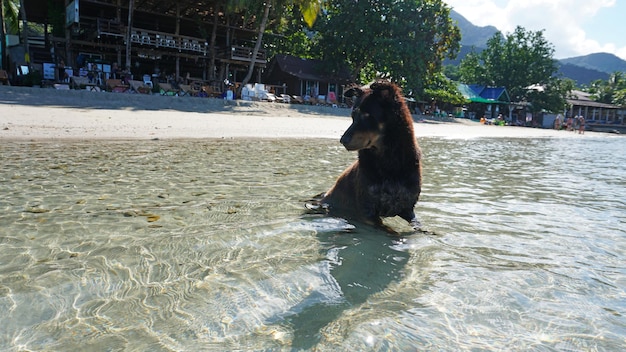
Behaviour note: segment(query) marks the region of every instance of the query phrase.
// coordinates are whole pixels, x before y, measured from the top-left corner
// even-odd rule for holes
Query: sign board
[[[55,78],[55,68],[56,66],[52,63],[44,63],[43,66],[43,79],[48,80],[54,80]]]
[[[67,27],[71,26],[75,23],[79,23],[79,0],[74,0],[70,2],[66,8],[66,25]]]

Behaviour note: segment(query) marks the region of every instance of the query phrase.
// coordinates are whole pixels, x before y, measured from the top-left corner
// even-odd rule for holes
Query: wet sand
[[[0,86],[0,139],[9,140],[80,139],[148,139],[253,138],[339,138],[350,123],[350,110],[343,108],[262,102],[228,101],[219,99],[115,93]],[[606,136],[606,134],[588,132],[584,135],[564,131],[502,126],[486,126],[463,118],[446,122],[426,120],[415,124],[416,137],[437,137],[460,138],[495,137],[517,138]]]

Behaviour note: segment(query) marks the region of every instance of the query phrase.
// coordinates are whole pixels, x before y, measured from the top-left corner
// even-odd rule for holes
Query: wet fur
[[[321,202],[328,210],[330,215],[355,219],[374,225],[382,225],[382,217],[400,216],[407,221],[417,230],[421,226],[414,213],[414,207],[421,191],[421,152],[414,135],[412,118],[399,88],[393,84],[386,82],[373,83],[370,88],[353,88],[344,93],[348,97],[352,97],[355,102],[352,113],[353,122],[341,138],[341,143],[349,150],[358,150],[358,159],[340,175],[333,187],[325,194]]]

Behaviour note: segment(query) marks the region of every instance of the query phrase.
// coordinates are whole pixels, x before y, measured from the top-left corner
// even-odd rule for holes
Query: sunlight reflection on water
[[[423,224],[438,235],[408,234],[393,238],[370,227],[304,213],[304,200],[327,189],[355,156],[331,140],[253,140],[73,142],[4,142],[0,147],[0,321],[0,349],[99,350],[224,350],[301,349],[336,350],[391,349],[618,350],[626,341],[626,271],[622,265],[626,257],[626,138],[586,138],[582,139],[423,139],[425,181],[417,212]],[[389,225],[407,231],[401,220],[391,219]]]

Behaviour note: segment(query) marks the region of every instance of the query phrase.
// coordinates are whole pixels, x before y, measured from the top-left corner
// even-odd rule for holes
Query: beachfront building
[[[84,74],[94,63],[105,79],[112,74],[116,65],[121,70],[128,70],[137,80],[147,74],[155,79],[186,79],[190,77],[223,86],[225,79],[234,82],[241,81],[247,72],[250,62],[254,60],[255,70],[252,81],[259,80],[261,71],[267,63],[265,50],[260,50],[255,58],[251,57],[257,34],[253,16],[225,11],[225,1],[218,1],[98,0],[22,0],[22,13],[27,22],[38,24],[44,33],[26,32],[18,45],[12,45],[9,49],[12,73],[19,75],[21,67],[32,68],[43,73],[44,79],[59,80],[57,66],[63,60],[70,75]]]
[[[626,123],[626,108],[617,106],[612,104],[607,104],[594,101],[591,97],[590,93],[583,92],[578,90],[573,90],[570,99],[566,99],[567,105],[565,113],[566,118],[578,116],[584,116],[588,129],[593,129],[602,130],[606,129],[610,130],[623,127]]]
[[[305,59],[290,55],[277,54],[273,57],[264,73],[263,80],[269,84],[285,87],[285,93],[291,96],[299,96],[306,100],[309,97],[326,102],[341,102],[343,95],[345,85],[353,82],[347,69],[338,69],[340,70],[329,69],[330,65],[319,60]]]
[[[510,116],[512,110],[509,110],[510,98],[505,87],[491,87],[473,84],[469,85],[460,83],[457,86],[458,91],[470,102],[467,110],[468,114],[471,119],[479,119],[483,117],[487,119],[497,118],[499,114],[506,116],[508,121],[518,116]]]

